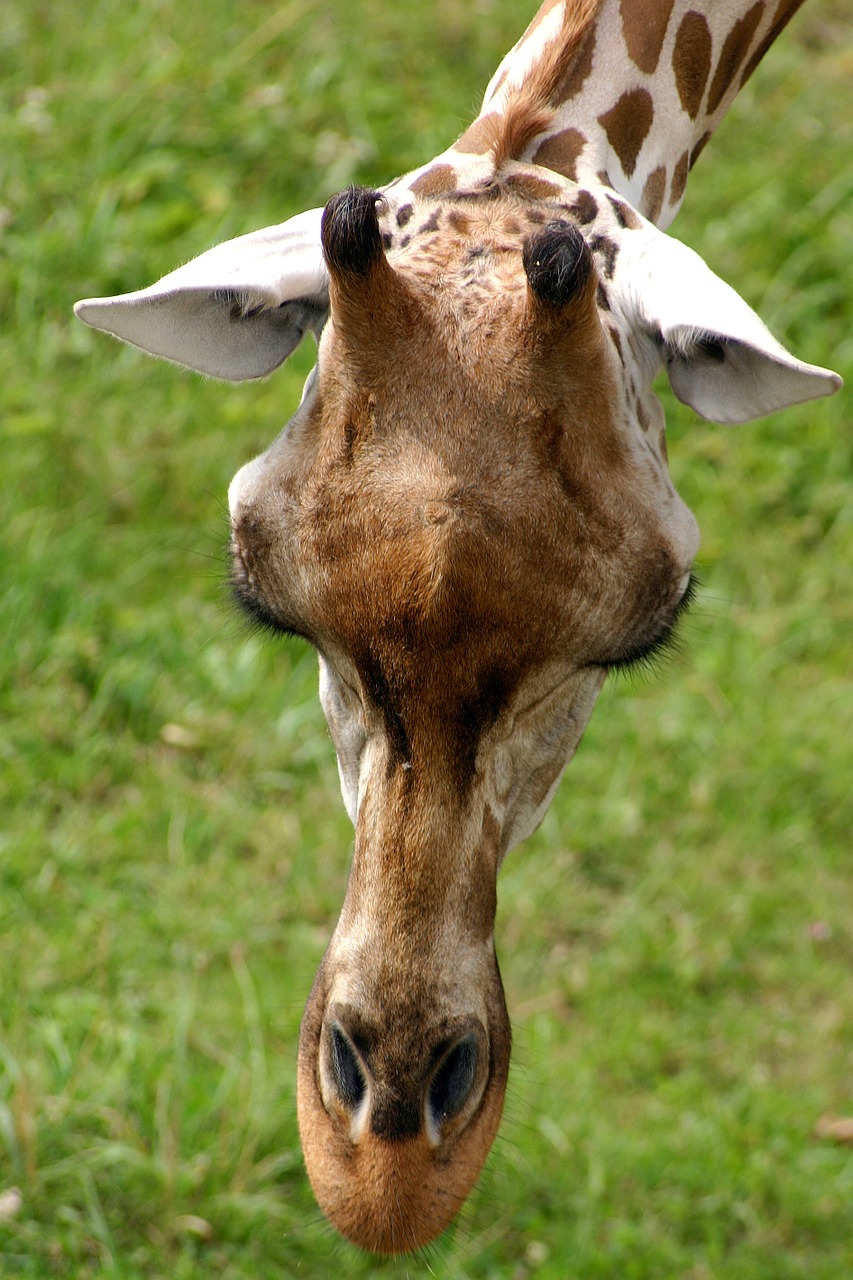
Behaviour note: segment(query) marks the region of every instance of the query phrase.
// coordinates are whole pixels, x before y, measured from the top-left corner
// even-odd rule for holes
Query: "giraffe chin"
[[[324,1103],[319,1064],[323,1016],[319,1003],[310,998],[300,1037],[297,1088],[297,1113],[306,1169],[317,1203],[330,1223],[345,1239],[371,1254],[402,1255],[426,1246],[448,1227],[464,1203],[482,1169],[500,1125],[510,1054],[510,1029],[501,990],[501,1018],[490,1031],[488,1078],[473,1116],[452,1118],[437,1135],[424,1124],[409,1136],[379,1136],[371,1130],[369,1115],[363,1115],[359,1124],[339,1108]]]

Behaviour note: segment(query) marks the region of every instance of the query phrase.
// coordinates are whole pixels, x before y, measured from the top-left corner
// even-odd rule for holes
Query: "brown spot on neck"
[[[688,152],[684,152],[677,162],[673,174],[670,193],[670,204],[674,205],[679,203],[685,191],[689,169],[690,156]]]
[[[768,31],[749,60],[744,70],[740,84],[740,88],[746,82],[767,51],[802,4],[804,0],[780,0],[772,22]]]
[[[672,64],[679,96],[683,108],[693,121],[697,118],[710,71],[712,42],[710,30],[706,18],[695,11],[687,11],[678,29],[672,57]]]
[[[675,0],[619,0],[623,32],[629,55],[637,67],[647,74],[652,74],[657,68]]]
[[[610,110],[599,117],[599,122],[604,129],[610,144],[619,159],[626,177],[632,177],[644,141],[651,128],[654,116],[654,108],[651,96],[646,89],[639,88],[624,92],[615,105]]]
[[[546,139],[538,148],[534,155],[534,163],[541,165],[561,174],[573,181],[577,179],[576,164],[587,142],[585,135],[575,128],[568,128]]]
[[[667,181],[666,169],[660,165],[650,173],[644,185],[640,203],[644,216],[656,224],[661,212],[666,191]]]
[[[693,148],[690,154],[689,166],[691,170],[696,163],[702,152],[712,136],[711,131],[706,131]]]
[[[707,105],[708,115],[713,114],[719,106],[727,90],[733,85],[742,64],[745,59],[765,9],[764,3],[760,0],[736,22],[726,37],[712,80]]]

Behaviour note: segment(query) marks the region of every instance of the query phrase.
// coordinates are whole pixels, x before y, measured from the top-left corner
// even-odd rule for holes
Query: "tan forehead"
[[[396,213],[395,224],[403,217],[403,233],[388,233],[389,262],[396,268],[429,278],[437,267],[462,266],[473,260],[472,251],[500,258],[508,254],[514,260],[501,264],[506,272],[520,283],[522,279],[520,254],[527,237],[551,220],[572,215],[569,206],[541,201],[525,202],[509,194],[487,195],[474,193],[434,204],[406,205]]]

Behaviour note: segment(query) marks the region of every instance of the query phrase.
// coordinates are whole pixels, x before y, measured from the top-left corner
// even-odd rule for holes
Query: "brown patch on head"
[[[667,175],[666,170],[663,166],[659,166],[650,173],[644,185],[640,203],[641,208],[645,216],[651,222],[656,223],[661,213],[667,186]]]
[[[706,17],[694,11],[688,11],[684,16],[678,30],[672,56],[672,64],[681,105],[690,118],[695,120],[700,108],[711,67],[712,38]]]
[[[592,237],[589,243],[591,249],[600,261],[601,269],[604,275],[608,280],[612,277],[619,250],[619,245],[615,240],[603,235],[597,235]]]
[[[585,135],[575,128],[568,128],[546,139],[538,148],[534,154],[534,163],[541,165],[561,174],[573,181],[576,180],[576,163],[587,143]]]
[[[717,110],[727,90],[732,85],[747,54],[765,9],[764,0],[760,0],[750,10],[737,20],[725,39],[710,87],[707,105],[707,112],[710,116]]]
[[[609,142],[619,159],[626,177],[632,176],[644,141],[652,126],[654,115],[653,100],[646,89],[637,88],[623,93],[615,105],[607,112],[599,116],[599,122],[604,129]]]
[[[456,189],[458,182],[456,170],[450,164],[437,164],[423,173],[411,183],[410,190],[417,195],[424,197],[433,197],[449,194]]]
[[[602,310],[609,311],[611,310],[608,294],[603,284],[599,280],[596,297],[597,306]]]
[[[463,236],[467,234],[471,226],[471,219],[466,213],[459,209],[452,209],[448,215],[447,221],[452,230],[458,234]]]
[[[396,216],[396,220],[398,227],[402,228],[406,226],[413,216],[414,210],[412,204],[405,204],[398,209]]]
[[[597,202],[590,192],[585,189],[581,189],[570,207],[578,222],[584,225],[591,223],[598,217],[599,209]]]
[[[620,7],[623,33],[630,58],[641,71],[650,74],[656,71],[675,0],[620,0]]]
[[[676,164],[673,174],[669,199],[671,204],[675,205],[680,201],[685,191],[690,165],[690,152],[684,152]]]
[[[608,199],[616,216],[618,223],[622,228],[634,230],[641,229],[643,224],[633,209],[623,201],[612,196],[608,195]]]
[[[509,176],[505,181],[505,187],[523,198],[532,200],[553,198],[562,194],[562,188],[558,185],[534,174],[518,173]]]
[[[774,42],[800,6],[804,0],[780,0],[769,29],[750,58],[744,70],[740,83],[741,88],[747,81],[767,51]]]

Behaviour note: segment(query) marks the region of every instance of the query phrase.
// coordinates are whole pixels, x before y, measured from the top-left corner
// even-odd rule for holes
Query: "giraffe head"
[[[429,1241],[451,1221],[481,1169],[501,1118],[511,1038],[493,939],[497,871],[505,851],[535,828],[583,731],[607,671],[647,656],[665,642],[688,598],[698,530],[667,476],[661,410],[649,384],[664,363],[676,393],[710,417],[736,421],[833,388],[832,375],[797,361],[777,345],[747,306],[696,258],[607,194],[544,184],[513,161],[504,173],[449,192],[347,191],[324,210],[218,248],[140,294],[79,304],[82,317],[155,352],[226,377],[259,376],[281,362],[309,326],[321,332],[318,361],[293,419],[268,450],[237,473],[230,490],[234,587],[241,602],[262,624],[306,637],[320,653],[321,698],[335,744],[344,799],[357,833],[344,907],[307,1003],[299,1044],[298,1111],[307,1169],[322,1209],[343,1234],[369,1250],[400,1253]]]
[[[497,867],[507,847],[535,827],[586,722],[606,667],[661,640],[684,599],[695,542],[693,520],[641,460],[613,412],[617,358],[598,317],[596,263],[577,225],[498,189],[442,211],[437,224],[396,251],[385,248],[377,192],[346,192],[327,206],[321,237],[330,279],[330,316],[321,340],[317,371],[291,424],[270,450],[236,477],[231,493],[236,591],[255,616],[308,637],[321,653],[321,696],[336,745],[345,796],[357,830],[353,867],[342,915],[307,1006],[299,1052],[299,1119],[309,1175],[323,1209],[344,1234],[370,1250],[399,1251],[430,1240],[455,1214],[483,1163],[499,1123],[511,1042],[493,940]]]

